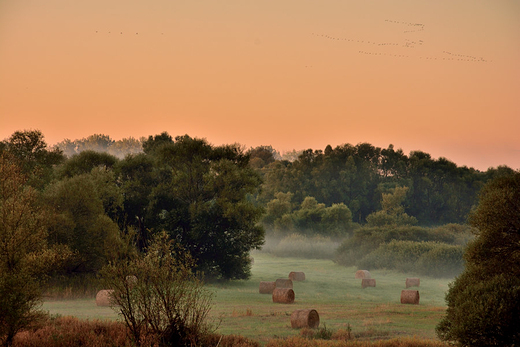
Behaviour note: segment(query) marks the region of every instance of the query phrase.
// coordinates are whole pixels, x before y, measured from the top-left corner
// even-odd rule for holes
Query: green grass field
[[[208,287],[214,294],[214,306],[210,315],[216,324],[220,322],[218,332],[225,334],[239,334],[264,343],[270,338],[298,335],[299,331],[290,328],[290,314],[297,309],[316,309],[320,316],[320,326],[334,330],[351,328],[353,335],[360,339],[378,339],[405,336],[415,336],[427,339],[436,339],[435,327],[445,311],[444,296],[451,280],[421,277],[421,285],[418,289],[420,293],[420,305],[400,305],[400,293],[405,287],[405,279],[415,275],[382,270],[371,271],[372,278],[376,279],[376,288],[361,289],[361,279],[354,279],[355,269],[339,266],[328,260],[308,260],[296,258],[277,258],[265,253],[257,252],[253,254],[254,260],[251,279],[246,281],[235,281],[223,284],[212,285]],[[72,315],[82,319],[118,319],[117,313],[109,308],[96,306],[93,298],[79,300],[46,301],[42,308],[53,314]],[[290,271],[304,271],[307,279],[302,282],[294,282],[295,304],[283,304],[273,303],[271,295],[259,294],[259,281],[274,281],[278,278],[287,278]]]

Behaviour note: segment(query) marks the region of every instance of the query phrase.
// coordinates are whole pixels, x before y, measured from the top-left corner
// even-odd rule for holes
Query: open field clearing
[[[420,296],[420,305],[404,305],[400,303],[401,290],[405,289],[405,279],[416,275],[382,270],[370,271],[372,278],[376,279],[376,287],[361,288],[361,279],[354,279],[356,269],[339,266],[328,260],[308,260],[296,258],[279,258],[263,253],[257,252],[253,254],[254,260],[251,279],[247,281],[237,281],[208,286],[214,293],[214,307],[210,316],[216,323],[220,322],[218,332],[225,334],[239,334],[264,343],[274,337],[284,337],[298,335],[299,331],[291,328],[290,316],[293,311],[299,309],[316,309],[320,316],[320,327],[335,330],[351,328],[352,335],[358,339],[366,339],[373,340],[414,336],[427,339],[436,339],[435,327],[445,311],[444,295],[448,288],[449,279],[437,279],[422,277],[419,288]],[[52,314],[72,315],[82,319],[117,319],[117,314],[109,307],[96,307],[94,298],[74,300],[50,301],[45,302],[43,308]],[[259,294],[259,282],[264,281],[274,281],[279,278],[287,278],[291,271],[304,271],[307,280],[300,282],[294,281],[295,302],[291,304],[273,304],[271,294]]]

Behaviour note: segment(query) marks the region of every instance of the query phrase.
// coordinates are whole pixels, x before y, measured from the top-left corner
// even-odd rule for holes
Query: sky
[[[458,164],[483,170],[501,165],[520,170],[520,0],[203,0],[97,0],[81,1],[59,0],[0,0],[0,141],[18,130],[39,129],[49,145],[66,139],[80,139],[95,134],[105,134],[114,139],[154,135],[166,131],[174,136],[187,134],[193,137],[205,138],[214,145],[239,143],[247,148],[270,144],[280,152],[366,142],[385,149],[390,143],[406,152],[420,150],[431,154],[433,158],[444,157]]]

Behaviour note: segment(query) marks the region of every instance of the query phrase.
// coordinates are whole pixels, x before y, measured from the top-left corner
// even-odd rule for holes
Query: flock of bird
[[[414,55],[384,51],[386,48],[398,48],[413,49],[424,44],[424,40],[414,40],[406,38],[400,42],[379,42],[350,37],[341,37],[325,34],[311,33],[311,35],[328,40],[348,42],[357,44],[370,45],[375,48],[382,49],[383,51],[377,51],[359,50],[358,54],[377,56],[382,56],[400,58],[415,58],[427,60],[461,61],[486,63],[491,61],[487,60],[482,57],[478,57],[470,55],[458,54],[442,50],[443,56],[430,56]],[[410,33],[424,31],[425,25],[421,23],[415,23],[386,19],[385,22],[389,23],[413,28],[414,29],[404,31],[405,34]],[[125,35],[130,33],[106,31],[97,31],[96,29],[95,34],[114,34]],[[139,32],[132,33],[130,35],[139,35]],[[162,31],[160,35],[165,35]],[[313,67],[309,65],[304,67]]]
[[[395,24],[405,25],[409,27],[411,26],[415,28],[411,30],[406,30],[402,32],[404,33],[410,33],[424,31],[424,24],[419,23],[403,22],[393,20],[389,20],[387,19],[384,21],[387,22]]]
[[[103,33],[110,34],[117,34],[117,32],[112,33],[111,31],[105,32],[97,31],[96,29],[95,33],[98,34],[105,34]],[[121,35],[125,34],[129,34],[127,33],[123,33],[122,31],[118,33]],[[140,32],[135,32],[135,35],[138,35],[139,33]],[[161,33],[161,35],[164,35],[164,33]],[[133,33],[130,34],[134,35]]]
[[[326,34],[311,33],[311,35],[328,40],[340,41],[366,45],[370,45],[375,48],[378,47],[378,51],[359,50],[358,54],[377,56],[382,56],[400,58],[414,58],[424,60],[451,61],[488,63],[492,61],[487,60],[482,57],[478,57],[471,55],[457,54],[443,50],[442,55],[433,56],[429,55],[411,55],[408,53],[390,52],[384,48],[399,48],[414,49],[417,47],[424,45],[424,41],[419,39],[411,40],[413,39],[405,38],[400,43],[396,42],[382,42],[363,40],[363,39],[339,37]],[[395,24],[416,28],[413,30],[407,30],[402,33],[408,33],[424,31],[425,25],[420,23],[405,22],[386,19],[385,22]]]

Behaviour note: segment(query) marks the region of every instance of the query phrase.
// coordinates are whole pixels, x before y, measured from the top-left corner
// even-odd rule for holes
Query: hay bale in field
[[[402,290],[401,295],[401,304],[411,304],[418,305],[419,303],[420,296],[419,295],[419,291],[417,290]]]
[[[96,295],[96,305],[99,306],[112,306],[110,300],[114,290],[100,290]]]
[[[418,278],[406,278],[406,288],[413,287],[419,287],[420,285],[420,279]]]
[[[356,270],[355,277],[357,279],[370,279],[371,277],[369,271],[365,270],[358,270],[357,272]]]
[[[294,330],[294,328],[318,328],[320,322],[319,315],[317,311],[313,309],[302,309],[294,311],[291,315],[291,326]]]
[[[277,279],[275,283],[276,288],[293,288],[293,283],[291,279]]]
[[[303,272],[290,272],[289,277],[292,281],[304,281],[305,279],[305,273]]]
[[[272,282],[261,281],[259,287],[259,293],[262,294],[272,294],[274,289],[275,289],[276,285],[274,281]]]
[[[364,289],[368,287],[376,287],[376,280],[374,279],[362,279],[362,288]]]
[[[293,303],[295,298],[295,294],[293,290],[289,288],[275,288],[273,291],[272,298],[273,302],[278,303],[282,303],[289,304]]]

